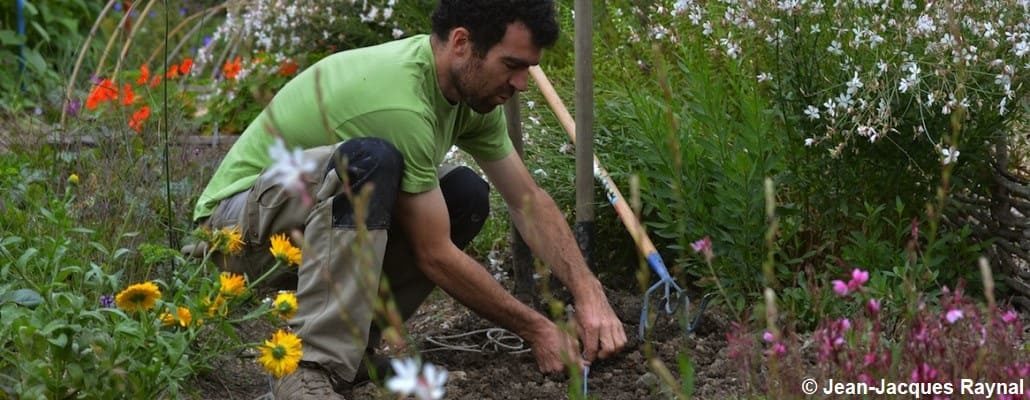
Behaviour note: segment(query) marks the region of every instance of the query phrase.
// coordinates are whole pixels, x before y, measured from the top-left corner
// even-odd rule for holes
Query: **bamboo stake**
[[[101,22],[117,0],[109,0],[95,21],[87,37],[84,41],[76,61],[70,78],[67,85],[61,111],[60,126],[64,130],[67,111],[72,92],[74,90],[76,78],[82,64],[86,51],[96,34]]]
[[[122,49],[117,60],[115,67],[112,73],[113,77],[117,76],[118,72],[120,71],[121,65],[128,52],[128,50],[135,36],[143,24],[143,18],[141,18],[133,27],[123,44]],[[156,0],[150,0],[144,8],[140,15],[145,17],[149,13],[151,8],[156,2]],[[165,10],[166,14],[169,10]]]
[[[122,30],[139,0],[134,0],[121,19],[115,29],[108,41],[102,54],[99,60],[98,65],[95,70],[95,74],[99,74],[102,70],[106,59],[115,41]]]
[[[191,37],[213,16],[219,11],[224,10],[231,2],[225,3],[211,7],[206,10],[200,11],[189,16],[182,21],[174,28],[170,31],[169,35],[174,36],[190,22],[203,14],[205,14],[203,19],[188,32],[186,33],[185,37],[175,49],[170,54],[170,58],[174,58],[180,48],[187,38]],[[163,48],[163,43],[160,43],[147,59],[145,64],[149,65]]]

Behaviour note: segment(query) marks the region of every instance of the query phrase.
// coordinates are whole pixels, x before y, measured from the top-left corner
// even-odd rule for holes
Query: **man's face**
[[[513,96],[516,90],[523,91],[527,88],[529,66],[538,64],[542,51],[532,43],[531,33],[521,21],[509,24],[504,37],[481,58],[471,51],[468,57],[455,63],[450,70],[452,82],[456,82],[456,87],[462,101],[469,105],[477,113],[487,113]]]

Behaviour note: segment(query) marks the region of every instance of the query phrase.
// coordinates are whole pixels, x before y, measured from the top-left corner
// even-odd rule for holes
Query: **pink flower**
[[[764,341],[770,343],[774,341],[775,339],[772,333],[768,331],[765,331],[762,336]]]
[[[863,361],[863,367],[867,367],[876,363],[877,357],[875,353],[873,352],[869,352],[864,356]]]
[[[867,304],[867,309],[870,313],[875,315],[876,314],[880,311],[881,307],[880,301],[876,299],[869,299],[868,303]]]
[[[958,320],[963,318],[963,311],[960,309],[951,309],[946,313],[945,318],[949,324],[954,324]]]
[[[936,380],[938,373],[933,367],[926,363],[922,363],[912,371],[910,378],[910,382],[931,382]]]
[[[1015,323],[1018,319],[1018,314],[1013,310],[1008,310],[1007,312],[1003,314],[1001,318],[1005,323],[1010,324]]]
[[[847,296],[850,292],[849,288],[847,284],[840,280],[833,280],[832,283],[834,292],[840,296]]]
[[[851,328],[851,324],[850,320],[846,318],[843,318],[839,320],[839,321],[841,328],[842,331],[846,331],[850,329]]]
[[[712,248],[712,244],[711,240],[709,236],[706,236],[696,241],[691,244],[692,249],[697,253],[701,253],[705,257],[706,261],[710,262],[714,258],[714,254]]]
[[[711,241],[709,237],[705,235],[705,237],[696,241],[691,244],[693,250],[699,253],[711,249]]]
[[[782,356],[786,354],[786,349],[785,345],[781,342],[776,342],[772,347],[771,352],[776,356]]]
[[[869,277],[869,273],[860,269],[855,268],[852,272],[852,278],[849,283],[849,287],[853,289],[860,287],[868,281]]]

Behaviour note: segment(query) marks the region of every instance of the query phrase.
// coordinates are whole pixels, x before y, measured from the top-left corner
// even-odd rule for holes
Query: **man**
[[[402,318],[409,318],[436,285],[482,316],[518,334],[530,343],[539,368],[546,373],[563,371],[566,362],[585,364],[617,353],[626,343],[625,331],[608,302],[598,279],[589,271],[563,217],[551,198],[536,185],[510,143],[499,106],[528,85],[528,67],[538,64],[543,48],[552,46],[559,35],[551,0],[441,0],[432,16],[433,33],[335,54],[315,64],[287,84],[234,144],[200,198],[194,216],[215,228],[239,225],[246,243],[242,254],[228,257],[223,268],[248,274],[253,279],[269,265],[268,243],[270,235],[295,230],[303,231],[304,253],[297,279],[298,314],[289,324],[303,341],[304,354],[300,369],[275,383],[276,398],[342,398],[332,390],[357,378],[367,349],[379,341],[366,281],[387,280]],[[569,289],[574,298],[577,332],[583,347],[544,316],[513,298],[485,269],[461,250],[478,232],[488,212],[488,185],[467,167],[437,169],[452,144],[471,154],[506,200],[512,219],[532,249]],[[306,158],[316,161],[316,173],[302,181],[311,197],[297,194],[269,172],[268,150],[278,134],[291,146],[302,146]],[[368,184],[373,185],[366,218],[373,260],[363,264],[350,245],[356,238],[354,208],[349,196]]]

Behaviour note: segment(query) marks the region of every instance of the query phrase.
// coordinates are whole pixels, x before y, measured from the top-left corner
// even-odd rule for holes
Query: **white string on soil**
[[[523,339],[509,331],[501,328],[486,328],[458,334],[426,337],[427,341],[439,347],[422,350],[423,353],[445,350],[484,353],[500,353],[519,354],[528,352],[532,349],[527,347]],[[478,335],[485,336],[486,341],[481,344],[470,344],[464,339]]]

